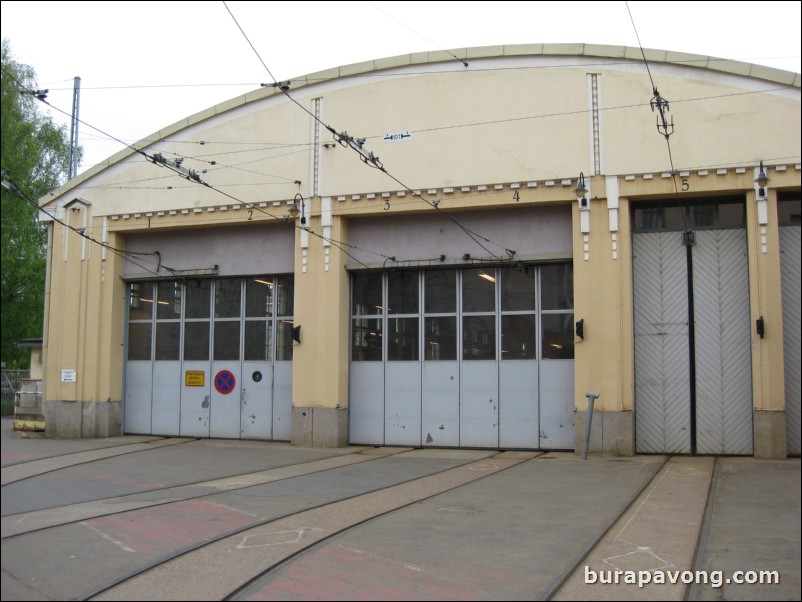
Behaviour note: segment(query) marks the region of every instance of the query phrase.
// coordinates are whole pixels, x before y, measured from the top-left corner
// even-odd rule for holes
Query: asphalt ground
[[[2,420],[2,600],[519,600],[523,599],[602,600],[801,600],[800,460],[766,461],[744,458],[641,456],[622,458],[591,456],[586,460],[572,453],[356,447],[332,449],[304,448],[273,442],[123,436],[100,440],[61,440],[12,431],[10,420]],[[761,579],[780,583],[735,583]]]

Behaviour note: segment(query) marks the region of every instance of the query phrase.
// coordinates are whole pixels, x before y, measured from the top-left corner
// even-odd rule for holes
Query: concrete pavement
[[[800,600],[800,460],[762,461],[746,458],[638,456],[632,458],[590,457],[587,461],[572,453],[354,447],[337,449],[312,449],[271,442],[125,437],[103,440],[54,440],[11,431],[9,419],[2,422],[2,599],[22,600],[109,599],[280,599],[284,600],[431,599],[655,599]],[[739,571],[777,571],[780,584],[735,584]]]

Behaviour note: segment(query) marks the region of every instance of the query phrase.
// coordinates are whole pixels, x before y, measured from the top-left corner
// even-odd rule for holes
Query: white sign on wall
[[[411,134],[408,130],[404,132],[386,133],[382,139],[386,142],[395,142],[406,141],[411,139]]]
[[[77,382],[77,370],[73,369],[63,369],[61,373],[61,382],[66,383],[73,383]]]

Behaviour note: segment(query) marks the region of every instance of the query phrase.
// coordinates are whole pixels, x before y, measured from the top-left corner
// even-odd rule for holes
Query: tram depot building
[[[589,392],[597,393],[590,432],[590,452],[623,455],[646,453],[720,454],[779,459],[800,451],[800,75],[756,65],[667,51],[645,50],[654,85],[638,48],[566,44],[476,48],[447,52],[413,54],[351,65],[267,86],[169,126],[75,178],[40,202],[42,219],[49,224],[43,391],[49,436],[102,437],[122,434],[274,440],[319,447],[358,445],[579,451],[583,444]]]

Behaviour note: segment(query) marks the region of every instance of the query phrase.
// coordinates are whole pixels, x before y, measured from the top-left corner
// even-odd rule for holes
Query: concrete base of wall
[[[626,411],[624,412],[594,412],[592,417],[589,449],[589,453],[616,456],[632,456],[635,452],[634,412]],[[575,452],[581,455],[583,449],[587,411],[577,411],[575,418]]]
[[[50,400],[45,403],[45,432],[47,436],[65,438],[103,438],[121,435],[121,401],[96,402],[80,401],[58,401]]]
[[[786,415],[784,411],[776,411],[754,410],[754,457],[762,459],[785,459],[787,455],[787,446]]]
[[[335,408],[293,407],[292,418],[292,443],[299,446],[328,448],[335,447],[343,447],[348,445],[348,408]]]

